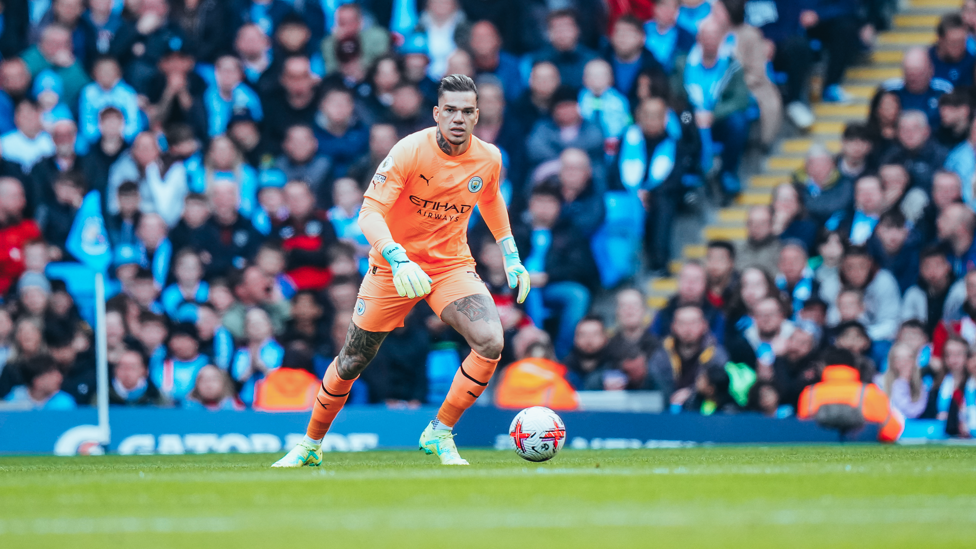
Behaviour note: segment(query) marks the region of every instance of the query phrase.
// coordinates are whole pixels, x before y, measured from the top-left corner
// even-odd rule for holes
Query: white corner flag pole
[[[95,328],[96,340],[97,405],[98,411],[98,423],[101,433],[101,444],[107,447],[111,440],[111,434],[109,420],[109,376],[107,360],[107,344],[105,320],[106,314],[104,275],[100,271],[95,273],[95,290],[96,324]]]

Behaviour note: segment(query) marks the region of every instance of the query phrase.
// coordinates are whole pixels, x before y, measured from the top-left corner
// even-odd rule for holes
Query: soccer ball
[[[551,459],[564,446],[566,435],[566,430],[562,419],[551,409],[540,406],[535,406],[523,410],[516,415],[510,427],[510,435],[514,444],[516,454],[526,460],[534,462],[542,462]]]

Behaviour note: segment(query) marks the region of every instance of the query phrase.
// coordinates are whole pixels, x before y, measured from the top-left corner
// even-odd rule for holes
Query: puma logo
[[[428,187],[429,185],[431,180],[432,179],[428,178],[422,174],[420,174],[419,177],[424,180],[427,185]]]

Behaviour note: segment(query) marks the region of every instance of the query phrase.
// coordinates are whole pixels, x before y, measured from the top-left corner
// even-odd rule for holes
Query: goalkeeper
[[[530,289],[528,272],[522,265],[512,236],[506,207],[500,193],[501,159],[499,149],[471,135],[478,118],[477,90],[473,81],[463,74],[443,77],[433,115],[437,126],[412,134],[398,142],[377,170],[366,193],[358,222],[372,247],[369,270],[363,282],[343,348],[327,370],[318,394],[304,440],[273,466],[278,467],[312,466],[321,464],[321,442],[349,394],[353,382],[367,366],[390,331],[403,325],[404,318],[418,301],[425,298],[435,313],[464,337],[472,350],[457,372],[444,404],[420,436],[420,446],[427,454],[436,454],[444,465],[467,465],[453,442],[453,428],[464,411],[483,393],[498,363],[503,346],[503,331],[495,305],[485,285],[475,273],[475,264],[467,244],[467,225],[473,209],[477,206],[503,252],[510,288],[518,288],[518,302],[522,304]]]

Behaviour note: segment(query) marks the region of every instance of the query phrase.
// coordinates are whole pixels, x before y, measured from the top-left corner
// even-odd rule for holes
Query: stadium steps
[[[852,102],[844,105],[815,103],[813,109],[818,120],[806,135],[782,139],[764,161],[760,172],[744,181],[743,191],[733,205],[717,210],[709,223],[702,229],[701,242],[716,239],[740,241],[746,237],[745,222],[750,206],[770,204],[772,188],[780,183],[789,181],[792,172],[803,165],[804,156],[813,144],[823,145],[833,152],[840,151],[840,137],[847,122],[867,119],[870,100],[878,86],[888,79],[901,77],[900,65],[905,51],[915,46],[926,46],[935,42],[935,28],[942,14],[959,9],[961,2],[957,0],[909,0],[907,8],[893,17],[891,30],[878,35],[875,48],[865,63],[849,69],[845,76],[844,88],[852,97]],[[677,289],[676,275],[684,261],[691,259],[703,259],[706,252],[704,244],[685,245],[681,253],[681,258],[673,260],[669,266],[671,276],[651,279],[647,285],[648,305],[655,309],[662,308]]]

